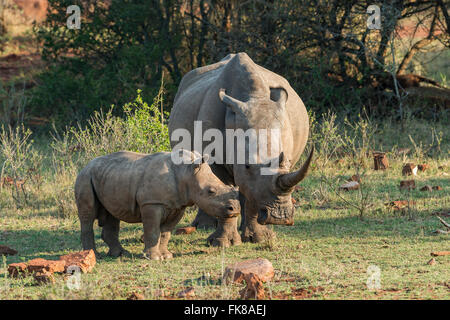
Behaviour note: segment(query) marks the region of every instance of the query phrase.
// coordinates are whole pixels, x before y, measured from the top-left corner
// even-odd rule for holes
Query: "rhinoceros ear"
[[[201,166],[202,165],[208,162],[209,158],[210,158],[208,154],[205,154],[201,157],[201,161],[198,161],[199,160],[198,157],[196,162],[195,160],[192,161],[192,165],[194,172],[194,174],[197,173]]]
[[[270,99],[284,106],[286,103],[288,96],[287,91],[283,88],[270,88]]]
[[[279,158],[279,167],[282,168],[289,169],[290,167],[290,163],[289,159],[285,156],[284,152],[281,152]]]
[[[243,102],[236,99],[230,96],[225,93],[225,88],[224,90],[223,88],[219,90],[219,96],[220,100],[232,109],[234,113],[240,113],[244,114],[247,110],[247,105]]]

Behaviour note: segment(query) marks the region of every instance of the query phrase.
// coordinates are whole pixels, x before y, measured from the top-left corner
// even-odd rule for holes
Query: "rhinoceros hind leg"
[[[224,247],[228,247],[232,245],[237,245],[241,244],[241,237],[237,230],[237,225],[238,217],[233,217],[235,218],[223,219],[218,220],[218,225],[217,230],[210,235],[207,239],[208,243],[213,246]]]
[[[94,219],[90,220],[80,220],[81,228],[81,239],[83,250],[94,250],[96,256],[98,256],[96,249],[95,243],[93,226],[94,222]]]
[[[108,256],[114,257],[118,257],[122,255],[127,254],[127,252],[121,245],[119,241],[120,221],[116,218],[110,214],[106,212],[103,226],[102,231],[101,238],[105,241],[109,248]],[[101,209],[105,210],[104,208]]]
[[[191,225],[197,228],[198,229],[212,229],[217,227],[218,223],[217,218],[210,216],[203,211],[204,210],[199,209],[197,214],[194,220]]]
[[[75,187],[76,201],[80,223],[81,229],[81,241],[83,250],[93,250],[98,257],[96,250],[94,235],[94,231],[93,227],[95,219],[97,218],[98,204],[89,176],[84,176],[77,179],[77,182]]]

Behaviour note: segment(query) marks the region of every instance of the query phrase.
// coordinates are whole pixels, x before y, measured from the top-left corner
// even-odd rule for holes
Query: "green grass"
[[[318,169],[314,170],[301,185],[304,189],[295,192],[294,197],[298,200],[294,226],[272,226],[278,238],[270,243],[256,244],[248,243],[225,249],[208,247],[205,240],[211,231],[198,231],[190,235],[173,235],[168,247],[174,254],[174,259],[160,262],[141,259],[143,245],[139,239],[142,233],[142,225],[122,223],[121,242],[135,257],[115,259],[106,257],[107,247],[100,238],[100,229],[96,227],[96,243],[102,256],[92,273],[83,275],[81,289],[72,291],[67,288],[63,276],[56,276],[56,284],[37,286],[32,277],[13,279],[6,276],[6,265],[39,257],[54,259],[69,252],[80,250],[79,225],[74,209],[70,186],[72,177],[57,181],[45,180],[39,191],[33,190],[32,205],[20,210],[14,209],[7,187],[0,193],[1,217],[0,242],[18,250],[18,256],[7,256],[0,269],[0,299],[124,299],[134,292],[141,293],[148,299],[161,299],[174,298],[178,292],[189,286],[194,286],[197,299],[237,299],[242,285],[221,285],[218,281],[225,266],[240,260],[262,257],[271,260],[276,271],[274,280],[265,284],[267,297],[275,299],[295,299],[294,290],[311,287],[320,288],[307,296],[312,299],[450,299],[450,256],[436,257],[436,265],[427,265],[432,251],[450,250],[449,235],[433,235],[433,231],[441,227],[433,213],[437,211],[449,212],[450,188],[448,169],[440,170],[437,166],[449,164],[447,160],[426,160],[431,168],[415,177],[417,189],[409,193],[398,189],[401,173],[402,160],[393,158],[387,172],[369,170],[362,180],[370,190],[372,206],[363,219],[327,186],[326,192],[319,193],[321,180]],[[381,268],[381,290],[367,290],[367,269],[371,264]],[[338,185],[337,178],[350,176],[355,172],[345,164],[326,169],[325,173]],[[385,206],[385,202],[413,198],[416,202],[408,211],[393,211]],[[63,216],[54,195],[58,189],[66,188],[61,197],[66,196],[70,213]],[[440,185],[444,190],[428,193],[417,190],[425,184]],[[187,226],[196,213],[190,209],[178,226]],[[349,201],[356,201],[358,190],[342,195]],[[206,283],[196,280],[204,274],[214,280]],[[159,296],[162,289],[167,296]]]

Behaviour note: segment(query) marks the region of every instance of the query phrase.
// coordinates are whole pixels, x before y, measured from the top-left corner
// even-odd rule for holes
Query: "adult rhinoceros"
[[[169,126],[172,148],[178,143],[171,134],[177,129],[187,129],[191,134],[192,142],[190,146],[194,146],[194,121],[201,121],[203,132],[212,128],[218,129],[224,133],[226,129],[264,129],[279,128],[281,132],[281,151],[279,155],[280,165],[275,175],[261,175],[260,170],[265,164],[234,163],[230,164],[211,164],[214,173],[225,183],[237,185],[245,200],[243,219],[241,226],[243,241],[261,242],[275,235],[264,224],[277,224],[292,225],[294,212],[291,195],[294,188],[306,175],[312,156],[312,150],[305,164],[297,171],[289,174],[289,169],[294,166],[299,159],[306,145],[309,131],[309,121],[306,109],[301,99],[291,87],[286,79],[254,63],[246,53],[229,54],[229,55],[217,63],[192,70],[183,77],[176,95],[170,117]],[[219,221],[217,230],[207,239],[214,245],[225,246],[242,243],[237,230],[237,217],[225,222]],[[193,224],[201,224],[212,219],[200,210]],[[211,142],[203,141],[203,148]]]

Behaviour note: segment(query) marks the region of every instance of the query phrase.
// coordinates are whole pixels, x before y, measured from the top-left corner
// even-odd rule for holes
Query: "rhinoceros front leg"
[[[152,260],[163,260],[164,258],[160,251],[160,244],[161,232],[160,228],[161,222],[164,212],[164,208],[159,205],[146,205],[141,207],[141,214],[144,230],[144,242],[145,246],[144,251],[144,258]]]
[[[210,216],[204,211],[200,209],[199,209],[197,214],[194,220],[191,225],[197,228],[198,229],[209,229],[216,228],[218,225],[218,219],[214,217]]]
[[[271,239],[275,237],[275,233],[266,227],[262,225],[257,222],[258,212],[256,208],[247,200],[245,203],[245,219],[244,224],[242,227],[242,240],[246,242],[260,243]]]
[[[208,243],[213,246],[226,247],[233,245],[237,245],[241,244],[241,237],[237,230],[237,225],[238,217],[232,217],[234,218],[222,219],[218,219],[218,225],[216,231],[210,235],[207,239]]]
[[[173,258],[173,254],[168,250],[168,243],[170,239],[171,235],[171,232],[169,231],[165,231],[167,232],[162,232],[161,235],[159,249],[163,259],[169,259]]]

